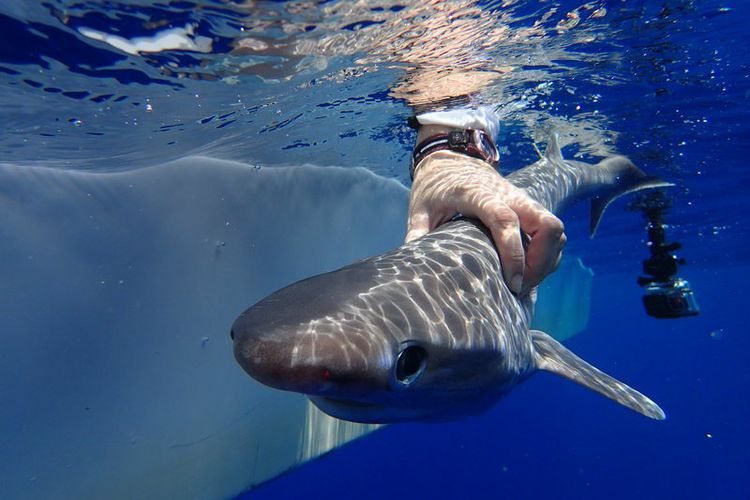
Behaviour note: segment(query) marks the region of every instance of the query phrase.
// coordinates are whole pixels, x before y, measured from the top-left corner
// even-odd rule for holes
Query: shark
[[[430,422],[452,420],[483,413],[536,371],[547,371],[569,379],[645,416],[659,420],[666,418],[662,409],[648,397],[584,361],[545,332],[530,328],[536,297],[535,289],[521,297],[511,292],[502,279],[500,259],[487,229],[477,220],[458,216],[425,236],[386,253],[364,259],[337,270],[299,281],[275,292],[248,308],[234,321],[230,335],[236,360],[253,379],[273,388],[305,394],[319,409],[336,418],[360,423]],[[586,198],[591,200],[590,231],[592,238],[608,205],[620,196],[644,189],[671,185],[656,177],[649,176],[623,156],[611,156],[595,164],[564,159],[555,134],[538,161],[510,174],[507,179],[556,215],[573,203]]]

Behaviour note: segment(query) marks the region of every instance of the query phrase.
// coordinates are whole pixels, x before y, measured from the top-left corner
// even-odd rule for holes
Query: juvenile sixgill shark
[[[483,412],[538,369],[564,376],[646,416],[656,419],[665,419],[663,411],[647,397],[588,364],[544,332],[529,329],[536,293],[517,298],[504,284],[499,258],[487,229],[477,220],[460,218],[447,223],[423,237],[384,254],[368,258],[335,271],[309,278],[277,291],[246,310],[234,322],[231,333],[236,359],[250,376],[271,387],[305,394],[325,413],[345,420],[370,423],[447,420]],[[576,200],[591,196],[591,230],[592,236],[607,205],[617,197],[632,191],[669,184],[648,176],[624,157],[611,157],[595,165],[563,159],[554,135],[543,157],[535,163],[509,175],[508,180],[555,213]]]

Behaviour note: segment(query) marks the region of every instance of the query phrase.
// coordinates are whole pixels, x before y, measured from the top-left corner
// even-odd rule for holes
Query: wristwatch
[[[493,140],[485,131],[476,129],[461,129],[430,136],[415,147],[412,157],[410,169],[410,176],[413,182],[415,172],[421,162],[429,155],[438,151],[449,150],[461,153],[488,162],[493,168],[497,168],[499,161],[499,153]]]

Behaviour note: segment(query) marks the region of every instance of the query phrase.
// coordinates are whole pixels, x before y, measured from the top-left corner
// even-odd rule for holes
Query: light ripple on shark
[[[484,411],[538,369],[562,375],[653,419],[665,419],[663,411],[650,399],[585,362],[544,332],[530,329],[536,292],[517,298],[503,283],[499,259],[486,228],[474,219],[456,219],[423,237],[387,253],[356,262],[339,270],[309,278],[279,290],[246,310],[235,322],[231,331],[236,359],[253,378],[272,387],[306,394],[324,412],[344,420],[375,423],[449,420]],[[508,176],[508,180],[555,213],[579,199],[591,197],[591,231],[592,237],[608,204],[622,194],[670,184],[645,174],[625,157],[610,157],[595,165],[563,159],[554,135],[541,160]]]

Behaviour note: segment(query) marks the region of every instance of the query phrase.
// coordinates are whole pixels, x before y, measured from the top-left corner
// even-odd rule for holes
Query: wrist
[[[451,131],[456,130],[460,130],[459,128],[445,125],[422,125],[416,130],[418,130],[415,144],[418,145],[432,136],[444,134],[447,134]]]
[[[442,183],[463,185],[481,179],[482,184],[489,187],[502,185],[504,179],[497,170],[485,161],[449,150],[445,150],[431,154],[429,158],[419,164],[413,179],[413,186],[420,184],[430,185],[434,183]]]

